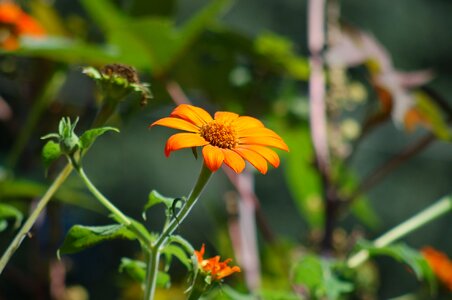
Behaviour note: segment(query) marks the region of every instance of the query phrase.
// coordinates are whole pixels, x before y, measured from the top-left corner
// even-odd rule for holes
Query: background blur
[[[293,136],[293,129],[302,128],[306,133],[308,118],[308,93],[307,0],[283,0],[215,1],[220,8],[214,8],[180,50],[166,49],[165,42],[196,15],[215,2],[211,1],[152,1],[138,0],[108,1],[121,14],[132,18],[153,17],[155,22],[131,24],[121,35],[113,36],[109,29],[114,18],[102,9],[101,1],[43,1],[18,1],[29,12],[41,20],[52,35],[76,41],[77,45],[65,47],[57,41],[46,45],[27,43],[14,54],[0,53],[0,98],[10,109],[11,115],[0,120],[0,200],[12,203],[26,213],[65,162],[61,161],[51,166],[47,177],[39,156],[43,144],[39,137],[55,130],[61,116],[80,116],[79,130],[87,128],[95,115],[98,95],[95,83],[80,71],[86,64],[99,67],[108,62],[130,63],[139,70],[142,82],[149,82],[154,96],[143,109],[135,98],[124,101],[120,113],[108,123],[121,128],[121,134],[107,134],[99,139],[83,161],[86,171],[98,188],[129,215],[138,218],[152,188],[169,197],[181,197],[189,192],[199,171],[200,163],[189,150],[175,152],[167,159],[163,152],[165,141],[174,130],[163,128],[147,129],[150,123],[168,114],[175,106],[167,84],[176,83],[193,103],[210,111],[227,110],[256,117],[287,139]],[[452,41],[450,37],[452,2],[443,0],[381,0],[377,1],[341,0],[340,5],[340,22],[372,34],[389,53],[395,68],[403,71],[432,70],[435,77],[425,85],[452,106]],[[438,139],[388,174],[365,194],[366,210],[375,222],[365,222],[366,217],[350,213],[342,214],[337,224],[344,236],[359,231],[367,239],[373,239],[452,190],[452,154],[450,142]],[[0,279],[0,299],[45,299],[47,263],[55,260],[55,253],[68,229],[74,224],[95,225],[109,224],[109,220],[86,191],[78,178],[73,174],[56,201],[52,201],[36,228],[32,239],[26,239]],[[303,197],[304,171],[296,173],[287,165],[298,157],[313,164],[312,153],[291,148],[288,154],[279,152],[283,166],[270,170],[266,176],[255,173],[255,191],[268,224],[280,247],[311,246],[318,242],[318,221],[309,220],[310,212]],[[112,241],[74,255],[62,256],[66,266],[66,284],[82,286],[93,299],[133,299],[133,285],[117,271],[120,257],[139,257],[139,248],[126,241]],[[197,248],[206,242],[209,253],[219,253],[224,257],[231,257],[233,252],[228,233],[227,194],[235,190],[221,170],[214,175],[197,207],[181,227],[181,234]],[[354,154],[343,157],[349,171],[359,181],[404,148],[428,134],[430,129],[420,126],[410,133],[389,118],[358,140],[345,143]],[[405,267],[390,259],[376,259],[379,274],[377,299],[388,299],[408,293],[418,286],[417,280]],[[351,119],[359,126],[370,109],[378,109],[379,101],[365,68],[357,66],[347,72],[349,82],[357,83],[364,94],[362,101],[350,108],[343,108],[336,124]],[[452,256],[452,242],[450,238],[451,219],[448,215],[426,226],[407,237],[404,242],[417,249],[429,244]],[[57,70],[65,70],[64,85],[46,105],[24,146],[15,146],[44,83]],[[259,233],[264,285],[272,280],[272,261],[277,254]],[[147,52],[126,39],[135,33],[155,53],[154,60],[142,54]],[[148,215],[149,228],[161,228],[163,210],[155,208]],[[173,285],[183,291],[185,270],[177,263],[174,268]],[[0,250],[5,249],[16,231],[10,228],[0,233]],[[172,25],[169,38],[163,36],[168,33],[155,23]],[[14,150],[19,157],[11,160]]]

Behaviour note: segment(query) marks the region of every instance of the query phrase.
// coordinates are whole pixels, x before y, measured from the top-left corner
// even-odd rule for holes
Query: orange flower
[[[170,115],[155,122],[149,126],[159,125],[181,130],[188,131],[188,133],[176,133],[168,139],[165,149],[165,155],[169,156],[172,151],[192,147],[203,146],[202,153],[207,167],[213,172],[219,169],[223,162],[237,173],[242,172],[245,166],[245,160],[249,162],[264,175],[267,171],[267,161],[276,168],[280,162],[278,154],[267,147],[273,147],[288,151],[288,147],[279,135],[264,126],[262,122],[252,117],[243,116],[230,112],[216,112],[213,119],[210,114],[201,108],[185,104],[176,107]]]
[[[0,47],[9,50],[16,50],[19,46],[18,38],[21,36],[33,36],[37,37],[45,35],[45,31],[36,20],[24,12],[23,12],[21,8],[12,2],[8,1],[2,1],[0,4]]]
[[[422,254],[436,275],[445,285],[448,289],[452,291],[452,261],[443,253],[431,247],[426,247],[421,250]]]
[[[212,280],[219,280],[232,274],[236,272],[241,272],[240,267],[236,266],[231,267],[227,265],[232,261],[232,259],[228,259],[223,262],[220,262],[220,256],[216,256],[212,258],[207,259],[203,259],[205,251],[205,245],[203,244],[200,251],[195,250],[194,252],[197,257],[198,263],[201,270],[212,277]]]

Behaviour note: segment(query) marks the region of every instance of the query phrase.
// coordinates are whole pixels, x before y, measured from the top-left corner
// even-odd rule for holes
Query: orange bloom
[[[436,275],[445,285],[448,289],[452,291],[452,261],[443,253],[431,247],[426,247],[421,250],[422,254]]]
[[[220,256],[216,256],[212,258],[207,259],[203,259],[205,251],[205,245],[203,244],[200,251],[195,250],[194,252],[197,257],[199,268],[204,272],[212,277],[212,280],[219,280],[232,274],[236,272],[241,272],[240,267],[236,266],[231,267],[227,265],[232,261],[232,259],[228,259],[223,262],[220,262]]]
[[[230,112],[216,112],[213,119],[210,114],[201,108],[185,104],[176,107],[170,115],[155,122],[149,126],[159,125],[186,131],[188,133],[178,133],[171,136],[166,143],[165,155],[169,156],[172,151],[192,147],[203,146],[202,153],[207,167],[213,172],[219,169],[223,162],[237,173],[242,172],[245,167],[245,160],[249,162],[264,175],[267,171],[267,161],[276,168],[280,162],[278,154],[267,147],[272,147],[288,151],[288,147],[279,135],[269,129],[265,128],[264,124],[255,118],[243,116]]]
[[[37,21],[26,13],[18,6],[12,2],[8,1],[2,1],[0,4],[0,47],[9,50],[16,50],[19,46],[19,37],[24,36],[32,36],[37,37],[45,35],[45,31]]]

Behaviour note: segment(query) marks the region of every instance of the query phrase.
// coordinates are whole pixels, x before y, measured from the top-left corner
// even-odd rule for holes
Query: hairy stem
[[[106,208],[111,212],[116,220],[122,224],[127,227],[133,232],[134,232],[137,237],[148,250],[150,248],[151,242],[150,238],[142,233],[142,232],[130,218],[128,217],[112,203],[101,193],[89,179],[84,171],[82,167],[77,167],[76,170],[87,187],[96,199]]]
[[[158,273],[158,266],[161,253],[165,245],[170,238],[172,233],[175,231],[180,224],[187,216],[196,203],[202,191],[206,185],[212,174],[212,173],[203,162],[202,168],[196,183],[187,200],[183,205],[177,214],[165,228],[157,240],[151,247],[151,252],[149,256],[148,261],[145,289],[145,300],[150,300],[154,299],[156,284]]]
[[[445,196],[433,204],[409,219],[390,230],[378,238],[373,243],[375,247],[384,247],[398,240],[419,228],[426,224],[451,211],[452,209],[452,196]],[[350,268],[354,268],[360,265],[368,259],[369,255],[368,250],[362,250],[357,253],[348,259],[347,264]]]
[[[31,229],[34,224],[42,211],[45,207],[49,201],[58,189],[64,182],[70,174],[73,168],[69,163],[60,173],[46,192],[40,200],[34,210],[23,225],[13,240],[10,244],[0,260],[0,275],[12,256],[19,247],[27,234]]]

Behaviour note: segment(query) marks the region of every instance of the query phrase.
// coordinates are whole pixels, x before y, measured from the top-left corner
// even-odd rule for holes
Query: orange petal
[[[178,106],[177,106],[170,115],[170,116],[174,117],[178,117],[185,120],[190,122],[200,127],[205,124],[213,120],[209,113],[204,110],[204,109],[194,106],[186,104],[182,104]]]
[[[256,145],[242,145],[239,147],[248,149],[258,153],[266,159],[273,167],[277,168],[280,164],[280,160],[278,154],[274,151],[264,146]]]
[[[199,132],[199,127],[198,127],[190,122],[186,121],[182,119],[169,117],[165,117],[165,118],[160,119],[151,124],[150,127],[157,125],[163,126],[176,129],[183,130],[191,132]]]
[[[222,149],[224,156],[224,163],[227,165],[238,174],[242,172],[245,167],[245,162],[242,157],[235,152],[231,150],[227,149]]]
[[[165,147],[165,155],[168,157],[172,151],[179,150],[179,149],[206,145],[208,142],[202,138],[202,137],[197,134],[191,133],[178,133],[173,135],[168,139],[168,140]]]
[[[224,160],[224,155],[221,149],[217,147],[210,145],[206,145],[203,149],[202,151],[204,159],[205,162],[207,167],[213,172],[217,171],[221,166]]]
[[[278,134],[277,134],[273,131],[267,128],[263,127],[264,128],[254,128],[238,131],[239,138],[240,137],[271,137],[275,138],[283,140],[282,139]]]
[[[225,112],[221,111],[217,112],[216,112],[213,119],[225,122],[231,122],[237,119],[239,116],[238,114],[230,112]]]
[[[251,150],[244,148],[239,147],[232,150],[236,152],[246,160],[250,162],[257,170],[263,174],[266,174],[267,170],[268,170],[267,161],[259,154]]]
[[[246,130],[246,129],[255,128],[264,127],[264,124],[259,120],[255,118],[247,116],[240,116],[240,117],[236,119],[233,123],[233,124],[237,129],[237,131]]]
[[[288,151],[289,149],[282,139],[279,139],[271,137],[264,137],[261,136],[257,137],[247,137],[239,138],[239,144],[242,145],[258,145],[274,147],[283,150]]]

